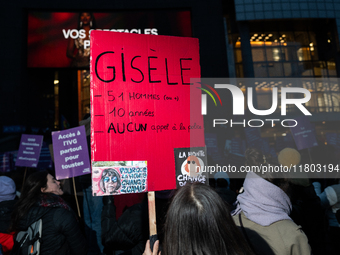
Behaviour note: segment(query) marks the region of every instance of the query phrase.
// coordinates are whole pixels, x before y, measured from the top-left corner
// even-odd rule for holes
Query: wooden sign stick
[[[79,218],[81,218],[81,215],[79,207],[79,203],[78,202],[76,190],[75,181],[74,177],[72,177],[73,181],[73,185],[75,198],[77,207],[78,213]]]
[[[148,193],[148,201],[149,219],[149,223],[150,241],[150,246],[152,252],[153,250],[154,243],[157,241],[157,230],[156,219],[155,200],[155,192],[153,191],[149,192]]]
[[[21,191],[22,193],[23,189],[25,182],[27,171],[27,167],[25,167],[25,170],[22,184]]]

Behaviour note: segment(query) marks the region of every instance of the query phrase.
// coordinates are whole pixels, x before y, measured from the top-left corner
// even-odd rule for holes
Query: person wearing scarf
[[[70,255],[83,255],[87,253],[87,248],[86,241],[80,229],[76,215],[72,210],[60,196],[64,194],[58,181],[48,172],[43,171],[30,174],[23,187],[23,191],[13,212],[12,219],[11,230],[17,232],[27,230],[30,225],[37,220],[42,219],[42,237],[40,251],[40,255],[48,254],[49,255],[57,255],[61,254]]]
[[[253,172],[248,172],[243,185],[244,192],[237,197],[236,208],[232,213],[233,218],[236,224],[240,229],[255,253],[259,255],[271,255],[275,254],[280,255],[310,255],[311,251],[307,237],[303,232],[300,226],[296,225],[289,216],[292,209],[292,205],[289,197],[285,191],[281,187],[287,187],[289,182],[278,178],[263,178]],[[249,165],[257,165],[256,161],[265,165],[267,162],[260,151],[253,149],[246,150],[246,159]]]

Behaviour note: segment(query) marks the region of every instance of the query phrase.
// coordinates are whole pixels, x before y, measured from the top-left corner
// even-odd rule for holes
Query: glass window
[[[310,46],[309,48],[312,59],[313,60],[319,60],[318,48],[314,46]]]
[[[283,72],[283,68],[282,63],[278,62],[279,63],[269,63],[268,65],[268,69],[269,77],[280,77],[284,76]]]
[[[339,94],[332,94],[333,110],[335,112],[339,112],[340,110],[340,105]]]
[[[301,46],[308,46],[310,43],[311,42],[308,35],[308,32],[304,31],[297,31],[295,32],[294,33],[294,40],[291,40],[299,43],[300,43]]]
[[[319,62],[313,62],[314,69],[314,73],[315,77],[328,77],[327,72],[326,63],[322,61],[317,61]]]
[[[267,47],[266,49],[266,53],[267,61],[274,61],[273,53],[274,49],[279,49],[277,48],[271,47]]]
[[[286,46],[288,47],[283,47],[282,50],[282,54],[283,60],[288,61],[297,61],[298,57],[297,48],[294,46],[290,47]]]
[[[328,61],[327,63],[328,73],[330,77],[335,77],[337,76],[336,71],[336,65],[334,61]]]
[[[287,63],[283,63],[284,68],[284,72],[285,76],[292,77],[299,77],[299,75],[300,75],[298,66],[296,62],[285,62]]]
[[[255,64],[254,62],[254,71],[255,77],[268,77],[267,70],[266,66],[268,65],[265,63],[261,63]]]
[[[313,71],[313,67],[311,62],[303,62],[305,63],[300,63],[298,64],[298,68],[300,76],[308,76],[312,77],[314,76]]]
[[[281,32],[279,32],[279,38],[278,38],[281,43],[294,42],[295,42],[294,38],[294,34],[293,32],[283,31]]]
[[[332,29],[337,27],[325,26],[321,24],[331,24],[327,21],[321,20],[299,19],[301,20],[287,20],[283,26],[283,20],[261,21],[249,24],[249,33],[255,77],[337,77],[335,62],[333,57],[336,53],[335,47],[330,44],[336,41],[334,37]],[[234,36],[235,50],[235,63],[242,63],[241,48],[239,37]],[[313,26],[315,20],[321,26],[321,30],[317,27]],[[257,32],[269,27],[271,32],[267,31]],[[285,26],[285,31],[279,29]],[[328,63],[320,63],[323,61]],[[276,28],[278,30],[272,31]]]
[[[242,61],[242,53],[240,49],[235,49],[234,53],[235,51],[235,62],[237,63],[241,63]]]
[[[241,64],[236,64],[236,76],[239,77],[244,77],[243,69],[243,65]]]
[[[279,48],[273,48],[272,51],[272,57],[273,61],[278,61],[282,60],[281,48],[277,47]],[[270,61],[269,58],[268,61]]]
[[[302,47],[298,49],[297,52],[298,61],[307,61],[311,60],[311,56],[309,47]]]
[[[254,62],[261,62],[266,61],[265,53],[264,48],[252,48],[252,57]]]

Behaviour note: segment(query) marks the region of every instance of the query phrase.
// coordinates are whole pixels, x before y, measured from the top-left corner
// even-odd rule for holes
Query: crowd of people
[[[40,242],[40,254],[80,254],[84,255],[101,254],[113,255],[120,254],[166,255],[181,254],[203,255],[214,254],[244,254],[269,255],[340,254],[339,240],[340,232],[340,185],[338,179],[312,179],[305,176],[292,176],[270,172],[262,173],[248,172],[242,182],[242,187],[235,187],[235,180],[229,177],[227,173],[217,173],[209,185],[197,183],[188,183],[177,190],[155,192],[158,240],[150,244],[149,237],[148,203],[146,193],[139,202],[124,209],[122,213],[117,213],[118,199],[127,195],[115,196],[111,194],[101,197],[92,197],[88,193],[88,185],[83,190],[83,219],[76,214],[74,206],[66,198],[60,182],[54,178],[54,173],[46,171],[34,171],[29,173],[22,187],[18,189],[10,173],[0,176],[0,249],[3,254],[31,254],[26,252],[22,253],[18,244],[18,232],[27,230],[33,222],[41,219],[42,227]],[[258,149],[248,148],[245,153],[245,162],[246,166],[275,165],[298,165],[302,162],[300,153],[292,148],[286,148],[279,153],[277,159],[264,154]],[[332,154],[328,152],[327,157],[320,159],[330,162]],[[315,162],[321,157],[314,156]],[[92,212],[85,214],[89,207]]]

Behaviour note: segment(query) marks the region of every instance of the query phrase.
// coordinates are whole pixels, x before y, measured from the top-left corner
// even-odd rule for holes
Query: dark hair
[[[91,29],[96,29],[96,23],[95,18],[93,12],[82,11],[84,12],[80,12],[78,18],[78,29],[82,29],[82,26],[80,26],[81,19],[81,15],[84,13],[89,13],[92,19],[92,24]]]
[[[120,176],[118,172],[115,169],[111,168],[107,168],[109,169],[105,169],[102,173],[102,176],[100,182],[100,187],[102,191],[106,193],[106,191],[104,183],[104,178],[108,176],[116,176],[117,178],[117,185],[115,189],[115,191],[119,189],[121,186]]]
[[[11,231],[15,231],[18,224],[20,220],[39,199],[42,193],[41,188],[47,188],[47,175],[50,174],[46,171],[39,171],[41,172],[36,172],[29,175],[24,185],[19,199],[13,211],[12,216],[12,223],[11,228],[10,226]]]
[[[254,166],[267,165],[277,166],[279,165],[277,161],[270,155],[264,155],[259,149],[253,148],[248,148],[245,152],[246,163],[244,164],[247,166]],[[277,186],[280,188],[290,196],[290,188],[288,175],[282,171],[276,172],[270,171],[266,171],[268,172],[256,172],[257,175]]]
[[[227,206],[219,196],[210,186],[199,183],[187,184],[180,188],[173,198],[168,210],[164,230],[164,238],[163,242],[162,255],[192,255],[239,254],[253,254],[234,222]]]

